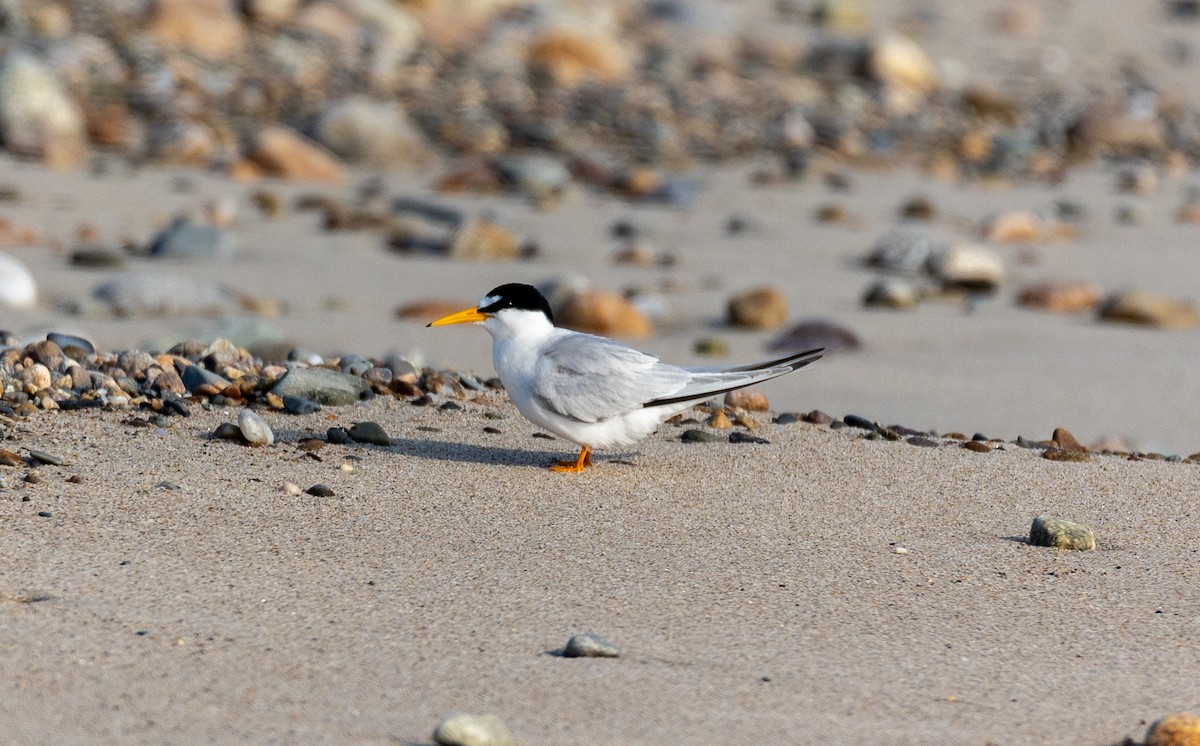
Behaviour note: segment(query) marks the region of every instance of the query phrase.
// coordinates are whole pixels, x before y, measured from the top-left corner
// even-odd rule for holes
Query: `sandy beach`
[[[862,439],[862,431],[802,425],[760,427],[770,445],[682,444],[671,426],[635,452],[607,456],[584,475],[553,475],[543,467],[571,445],[543,439],[497,394],[450,413],[387,400],[309,416],[266,415],[281,441],[264,450],[207,438],[230,411],[199,412],[164,429],[134,427],[107,413],[46,414],[12,428],[19,443],[64,457],[65,466],[37,468],[42,481],[5,490],[4,665],[10,688],[0,707],[12,742],[286,742],[427,743],[433,726],[452,711],[499,714],[521,743],[1113,743],[1141,736],[1148,722],[1167,712],[1195,708],[1197,659],[1195,524],[1176,499],[1195,489],[1194,466],[1102,458],[1090,463],[1054,463],[1013,445],[987,454]],[[1069,552],[1026,545],[1030,521],[1041,512],[1071,517],[1096,528],[1097,551]],[[294,446],[298,439],[362,419],[380,422],[394,439],[393,446],[327,446],[312,460]],[[620,647],[618,659],[565,659],[554,655],[571,635],[590,629]],[[329,485],[335,497],[288,496],[283,483]]]
[[[512,734],[474,744],[1142,744],[1157,718],[1200,709],[1196,493],[1200,490],[1200,289],[1200,97],[1196,92],[1196,3],[1050,2],[614,2],[182,0],[124,3],[62,0],[6,4],[0,41],[0,504],[0,742],[18,744],[371,743],[425,745],[450,714],[496,715]],[[729,411],[733,428],[699,407],[627,451],[601,451],[583,474],[554,474],[545,467],[579,451],[530,425],[494,384],[489,337],[481,328],[425,326],[507,281],[543,287],[559,312],[597,290],[647,333],[614,337],[678,365],[738,365],[830,343],[783,341],[800,322],[827,321],[858,344],[763,386],[771,411]],[[1038,515],[1077,521],[1094,530],[1094,550],[1035,547],[1029,534]],[[342,404],[278,392],[287,375],[315,369],[351,391]],[[757,287],[774,291],[771,322],[734,324],[729,304]],[[275,441],[259,449],[216,433],[248,410],[263,418]],[[609,640],[617,658],[566,658],[567,640],[590,631]],[[1028,300],[1031,286],[1083,291],[1066,306]],[[374,446],[345,432],[368,421],[386,431]],[[1152,310],[1112,312],[1134,296]]]

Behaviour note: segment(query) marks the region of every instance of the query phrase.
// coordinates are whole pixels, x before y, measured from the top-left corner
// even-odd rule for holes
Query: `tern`
[[[591,451],[633,444],[654,432],[668,418],[717,395],[767,381],[807,366],[821,358],[822,347],[770,361],[733,367],[679,367],[605,337],[555,327],[550,304],[535,287],[512,282],[492,289],[476,306],[432,321],[428,327],[468,323],[482,324],[493,338],[493,365],[510,398],[522,415],[532,423],[582,447],[576,460],[556,462],[550,469],[561,472],[581,472],[591,464]]]

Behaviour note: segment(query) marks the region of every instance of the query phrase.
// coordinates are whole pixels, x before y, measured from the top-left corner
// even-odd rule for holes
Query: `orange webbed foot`
[[[584,469],[592,464],[590,447],[584,446],[581,451],[578,457],[575,461],[558,461],[551,465],[550,469],[555,472],[564,473],[576,473],[584,471]]]

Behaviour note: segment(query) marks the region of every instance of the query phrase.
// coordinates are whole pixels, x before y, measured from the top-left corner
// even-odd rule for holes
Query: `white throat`
[[[495,341],[504,341],[512,339],[531,340],[543,338],[551,333],[555,328],[545,314],[540,311],[521,310],[512,308],[506,308],[498,312],[484,322],[484,325]]]

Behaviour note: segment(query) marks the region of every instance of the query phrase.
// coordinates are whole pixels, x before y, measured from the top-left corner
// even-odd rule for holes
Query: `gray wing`
[[[684,388],[693,377],[686,370],[660,362],[658,358],[602,337],[571,332],[549,343],[537,365],[535,380],[535,392],[550,408],[562,414],[584,422],[594,422],[644,406],[648,402],[675,394]]]

